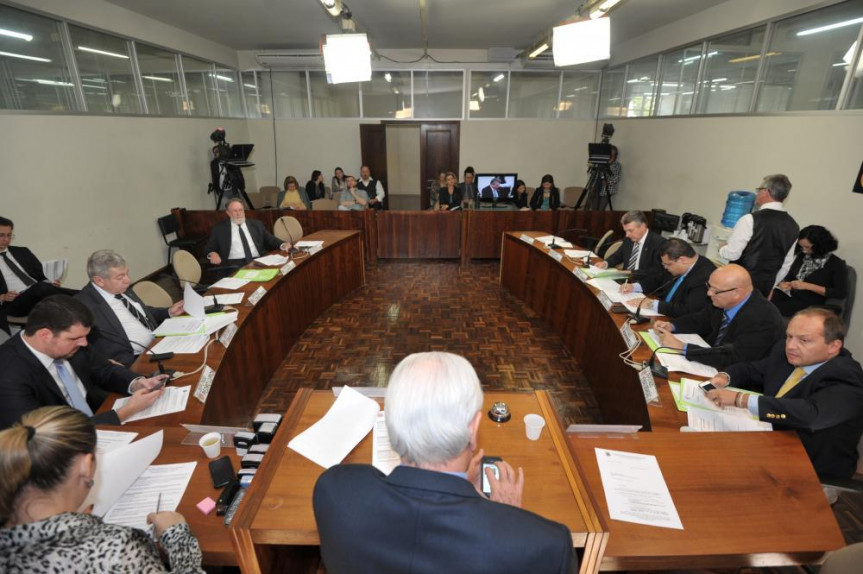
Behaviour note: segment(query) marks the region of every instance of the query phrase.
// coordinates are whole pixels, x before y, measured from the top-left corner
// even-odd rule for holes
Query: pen
[[[156,511],[156,513],[159,513],[160,511],[161,499],[161,492],[159,492],[158,495]]]

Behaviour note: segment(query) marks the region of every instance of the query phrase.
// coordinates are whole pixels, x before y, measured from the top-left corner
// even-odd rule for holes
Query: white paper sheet
[[[94,484],[81,508],[94,504],[93,515],[103,516],[128,488],[144,471],[158,455],[161,450],[163,442],[163,434],[161,430],[144,438],[100,456],[97,462]]]
[[[647,317],[655,316],[659,316],[662,314],[653,310],[650,302],[644,302],[639,309],[638,305],[632,304],[629,300],[625,300],[621,301],[627,309],[629,311],[634,314],[638,311],[639,315]],[[639,297],[643,297],[643,294],[639,294],[638,293]]]
[[[328,468],[341,462],[351,451],[373,428],[380,408],[378,403],[345,386],[332,406],[321,419],[290,441],[288,447],[323,467]]]
[[[724,412],[715,411],[699,408],[689,408],[687,412],[688,420],[688,426],[698,431],[770,431],[773,429],[772,424],[756,420],[752,418],[741,416],[737,416]]]
[[[285,264],[289,258],[276,254],[256,258],[254,261],[258,262],[266,266],[280,266]]]
[[[211,285],[211,288],[228,289],[238,289],[244,286],[250,282],[247,280],[230,277],[226,277],[221,279],[215,283]]]
[[[137,413],[123,422],[128,422],[184,411],[186,407],[190,392],[191,386],[178,387],[168,386],[162,395],[157,399],[155,403],[146,409]],[[113,409],[116,410],[125,404],[131,397],[124,397],[116,400]]]
[[[166,318],[153,333],[155,337],[174,336],[200,334],[204,333],[204,321],[198,318],[187,316],[179,316]]]
[[[68,268],[68,258],[63,258],[52,260],[42,262],[43,273],[46,277],[48,281],[60,281]]]
[[[540,242],[547,246],[551,245],[553,241],[556,246],[567,248],[572,248],[573,244],[560,237],[551,235],[541,236],[542,237],[535,238],[535,240]]]
[[[309,240],[302,240],[297,242],[294,246],[298,248],[309,248],[320,247],[324,245],[324,241],[320,240],[315,241]]]
[[[183,496],[197,464],[196,462],[149,466],[113,505],[104,517],[104,522],[146,530],[150,529],[146,520],[148,514],[156,511],[157,507],[162,511],[175,511]]]
[[[610,518],[639,524],[683,530],[682,524],[655,456],[595,448],[596,455]]]
[[[611,297],[612,295],[620,293],[620,285],[611,279],[605,278],[595,278],[587,280],[587,284],[596,288],[606,293]]]
[[[683,334],[673,333],[673,335],[684,343],[709,348],[711,347],[701,336],[695,333],[687,333]],[[648,334],[657,345],[661,345],[659,338],[654,329],[649,329]]]
[[[671,372],[680,372],[710,378],[717,374],[717,369],[707,365],[686,359],[683,355],[671,353],[666,353],[661,351],[656,354],[658,361]]]
[[[204,297],[204,302],[206,306],[210,306],[216,304],[216,303],[224,305],[234,305],[241,304],[245,295],[243,292],[237,292],[235,293],[216,294],[215,299],[212,295]]]
[[[97,429],[97,441],[96,452],[99,457],[109,452],[132,442],[139,433],[129,432],[113,431]]]
[[[595,258],[599,256],[591,251],[582,250],[564,249],[564,254],[569,257],[575,259],[583,259],[587,256]]]
[[[209,339],[209,335],[204,334],[199,335],[177,336],[170,336],[162,339],[149,351],[156,354],[171,352],[175,354],[194,354],[198,352],[202,349]]]
[[[184,310],[187,315],[199,319],[204,319],[205,315],[205,304],[202,296],[195,292],[190,283],[187,282],[184,288]]]
[[[385,412],[381,411],[377,415],[373,431],[373,447],[372,465],[385,474],[389,475],[395,467],[402,463],[400,457],[392,448],[388,435],[385,418]]]
[[[236,321],[238,317],[238,312],[229,312],[225,313],[220,313],[208,315],[205,320],[204,327],[204,334],[209,335]]]

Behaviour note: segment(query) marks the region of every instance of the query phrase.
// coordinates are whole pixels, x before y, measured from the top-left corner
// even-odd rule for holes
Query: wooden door
[[[391,191],[388,184],[387,171],[386,129],[384,124],[360,124],[360,138],[362,163],[369,167],[373,178],[378,179],[383,185],[386,195],[383,205],[384,209],[388,209],[389,195]]]
[[[436,178],[439,170],[453,171],[460,180],[459,166],[460,122],[424,122],[420,124],[420,151],[421,179],[420,204],[419,209],[427,209],[429,205],[428,181]]]

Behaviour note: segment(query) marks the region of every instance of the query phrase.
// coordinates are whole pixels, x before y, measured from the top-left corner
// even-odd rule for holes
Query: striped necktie
[[[136,306],[122,294],[116,294],[115,298],[120,301],[139,322],[150,331],[154,330],[155,326],[149,320],[145,314],[138,310]]]
[[[793,389],[796,385],[800,383],[807,373],[803,368],[797,366],[784,383],[776,395],[776,398],[781,398]]]
[[[635,270],[639,258],[640,252],[640,242],[633,242],[633,247],[632,252],[627,265],[627,270]]]
[[[730,319],[726,311],[723,311],[723,318],[719,329],[716,337],[714,345],[717,346],[721,344],[726,335],[729,328],[730,323]]]

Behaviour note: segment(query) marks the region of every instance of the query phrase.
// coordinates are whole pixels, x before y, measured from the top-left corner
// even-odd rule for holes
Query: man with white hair
[[[476,451],[478,430],[483,416],[483,395],[477,375],[467,359],[450,353],[433,352],[410,355],[398,364],[390,379],[385,402],[387,428],[393,449],[400,455],[402,463],[388,477],[370,465],[337,465],[324,472],[315,486],[313,501],[325,567],[330,574],[396,572],[431,573],[565,573],[577,569],[569,528],[520,508],[524,482],[523,473],[504,462],[497,463],[500,479],[496,479],[489,468],[486,473],[491,486],[490,501],[479,490],[479,463],[484,451]]]

